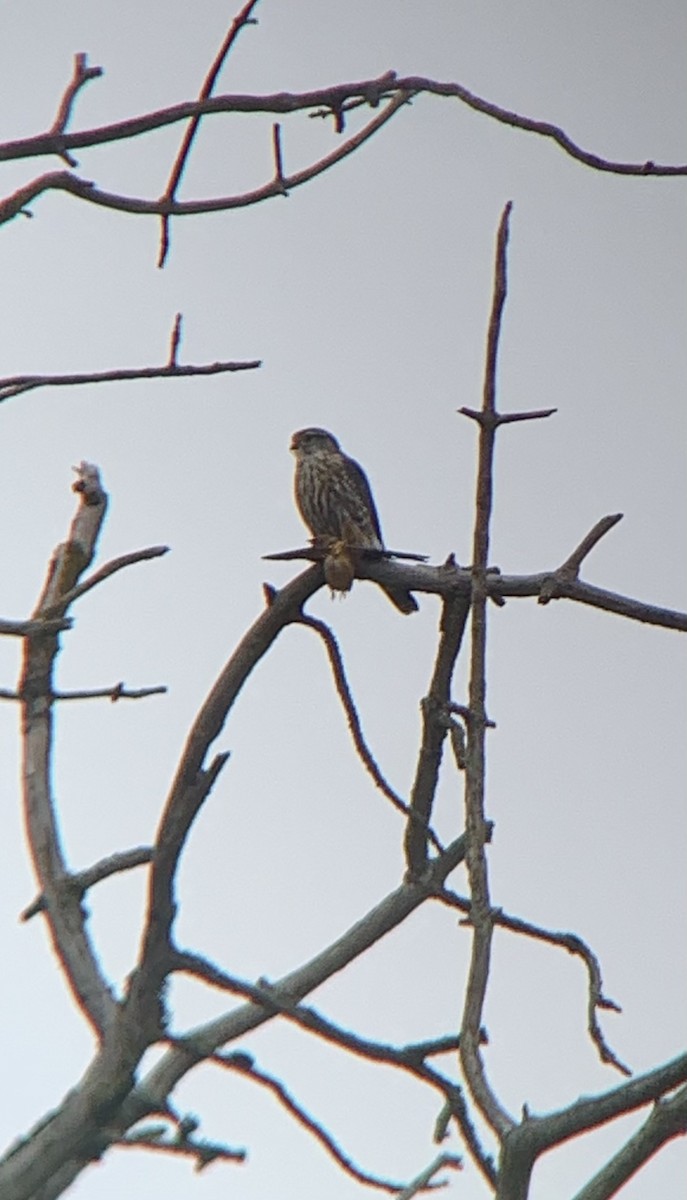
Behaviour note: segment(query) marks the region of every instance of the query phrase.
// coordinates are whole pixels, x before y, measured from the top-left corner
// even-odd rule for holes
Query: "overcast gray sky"
[[[506,429],[498,442],[492,560],[510,574],[553,569],[602,514],[626,514],[584,565],[588,581],[654,603],[685,608],[686,259],[685,180],[621,177],[589,170],[541,138],[497,124],[453,101],[421,96],[355,155],[291,195],[245,210],[175,221],[168,267],[156,270],[157,221],[105,211],[53,192],[0,231],[0,374],[89,370],[163,362],[174,312],[184,311],[184,359],[263,359],[262,370],[235,376],[35,392],[1,405],[1,615],[22,618],[34,604],[53,545],[64,537],[73,509],[70,467],[83,458],[99,463],[111,500],[100,560],[152,543],[169,543],[172,554],[119,575],[81,602],[58,664],[61,687],[169,684],[170,695],[134,705],[66,705],[59,710],[56,780],[64,839],[75,867],[151,838],[188,724],[216,673],[262,605],[261,582],[285,583],[296,569],[260,556],[304,543],[291,495],[290,433],[310,423],[330,428],[369,472],[390,546],[469,561],[476,433],[455,409],[479,404],[496,226],[505,200],[514,201],[499,384],[500,408],[558,407],[555,419]],[[488,815],[497,823],[490,857],[494,904],[552,928],[577,931],[601,957],[606,990],[624,1009],[602,1020],[616,1053],[640,1071],[674,1056],[684,1043],[687,954],[685,943],[685,645],[680,636],[570,604],[514,601],[490,614]],[[219,742],[233,757],[194,831],[181,868],[179,938],[244,977],[275,976],[304,962],[398,884],[403,870],[400,820],[368,780],[352,749],[319,643],[305,630],[289,630],[254,676]],[[583,147],[617,160],[683,162],[687,159],[687,9],[678,0],[532,3],[263,0],[222,75],[218,91],[293,91],[397,71],[459,82],[509,109],[558,124]],[[225,3],[5,1],[0,8],[0,140],[48,129],[78,50],[106,70],[77,100],[75,129],[193,98],[235,10]],[[86,1025],[71,1004],[39,920],[22,927],[15,918],[34,892],[18,806],[16,712],[0,710],[5,831],[0,852],[0,943],[6,972],[0,1054],[9,1086],[0,1122],[4,1142],[26,1130],[77,1081],[93,1050]],[[227,1196],[350,1200],[361,1193],[272,1102],[247,1084],[202,1068],[178,1089],[179,1107],[202,1115],[204,1135],[249,1148],[249,1164],[192,1174],[190,1164],[116,1150],[74,1185],[77,1200],[112,1200],[128,1189],[154,1200],[215,1200]],[[599,1063],[585,1033],[585,982],[579,964],[551,949],[497,934],[488,1006],[488,1070],[507,1107],[542,1112],[620,1081]],[[430,1160],[436,1099],[388,1071],[355,1063],[293,1031],[268,1028],[245,1042],[367,1169],[404,1178]],[[343,604],[318,594],[310,610],[331,622],[340,640],[365,729],[382,769],[401,794],[409,789],[436,637],[438,601],[422,596],[418,616],[401,618],[373,585],[359,583]],[[400,1043],[456,1030],[469,947],[468,933],[439,907],[424,911],[312,998],[316,1007],[362,1034]],[[241,191],[271,176],[270,118],[218,117],[203,126],[182,188],[185,199]],[[108,189],[154,198],[161,193],[182,132],[175,126],[130,144],[82,151],[78,172]],[[136,954],[144,885],[141,872],[103,885],[88,898],[104,964],[120,984]],[[545,1158],[536,1173],[532,1200],[571,1195],[638,1122],[634,1117]],[[622,1194],[628,1200],[683,1196],[687,1148],[674,1142]],[[330,124],[301,115],[283,121],[286,170],[303,165],[336,144]],[[196,984],[173,985],[178,1033],[225,1007]],[[460,830],[460,782],[447,770],[436,821],[446,838]],[[4,166],[2,194],[57,163]],[[469,1166],[444,1195],[480,1197],[485,1190]],[[3,639],[0,685],[14,685],[18,649]]]

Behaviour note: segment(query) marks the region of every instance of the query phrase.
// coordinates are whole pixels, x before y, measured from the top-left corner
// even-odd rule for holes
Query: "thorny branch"
[[[482,412],[479,434],[471,597],[471,645],[465,775],[466,860],[471,901],[472,949],[461,1026],[460,1060],[471,1093],[481,1113],[500,1138],[514,1125],[512,1119],[499,1102],[487,1079],[480,1050],[479,1034],[489,974],[493,925],[486,858],[484,849],[488,834],[484,813],[485,787],[485,735],[489,723],[486,708],[486,671],[487,573],[491,515],[493,498],[492,471],[495,434],[497,357],[502,314],[507,292],[507,247],[511,206],[510,202],[504,208],[498,229],[492,307],[488,333]]]
[[[687,613],[654,605],[589,584],[571,576],[560,568],[531,575],[502,574],[495,568],[488,571],[485,584],[489,598],[500,601],[508,597],[518,598],[536,597],[540,603],[546,603],[551,599],[567,599],[647,624],[687,632]],[[356,568],[356,576],[446,598],[457,597],[470,598],[472,576],[470,569],[457,566],[452,554],[441,565],[430,565],[422,561],[422,556],[395,551],[388,553],[394,561],[389,561],[378,553],[373,557],[362,556]],[[290,561],[294,560],[319,561],[323,555],[310,547],[263,556],[270,560]],[[606,532],[617,522],[618,514],[600,519],[580,545],[601,528]],[[460,409],[461,414],[472,415],[472,410]],[[599,535],[594,537],[594,545],[599,539]]]
[[[319,1121],[315,1120],[294,1098],[281,1081],[268,1073],[258,1068],[252,1056],[241,1052],[233,1052],[228,1054],[217,1053],[209,1057],[209,1061],[240,1074],[268,1090],[295,1120],[313,1136],[344,1172],[361,1184],[397,1195],[405,1187],[402,1183],[382,1178],[363,1171],[341,1148],[334,1138]]]
[[[162,199],[151,200],[99,190],[93,181],[84,180],[66,171],[48,172],[20,188],[0,202],[0,225],[25,212],[27,206],[40,195],[51,190],[63,191],[102,207],[138,215],[183,216],[222,211],[249,206],[274,196],[282,196],[323,173],[355,151],[388,122],[409,99],[407,93],[401,91],[390,100],[379,114],[357,133],[312,165],[283,178],[274,178],[265,185],[241,194],[201,200],[183,201]]]
[[[601,968],[597,957],[583,939],[575,934],[548,930],[509,914],[500,909],[492,909],[492,919],[494,925],[564,949],[572,955],[580,958],[586,967],[588,978],[587,1029],[602,1062],[612,1065],[626,1076],[632,1075],[630,1069],[620,1061],[608,1045],[598,1022],[597,1008],[621,1013],[621,1007],[614,1001],[606,997],[603,992]],[[471,902],[445,887],[438,895],[438,899],[465,914],[471,914]]]
[[[78,93],[88,81],[102,76],[103,70],[99,67],[88,67],[87,54],[77,53],[74,59],[73,75],[62,97],[50,134],[58,138],[64,134],[70,119],[73,106]],[[63,148],[60,155],[69,167],[77,166],[76,160]]]

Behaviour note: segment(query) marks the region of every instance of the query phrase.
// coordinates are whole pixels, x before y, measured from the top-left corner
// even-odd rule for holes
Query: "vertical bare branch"
[[[507,291],[506,254],[511,206],[508,202],[503,211],[498,229],[493,299],[488,334],[482,411],[479,415],[480,428],[473,555],[471,649],[465,795],[467,845],[466,860],[471,897],[472,951],[461,1029],[460,1057],[470,1090],[481,1112],[498,1135],[504,1135],[513,1125],[512,1119],[500,1105],[487,1082],[480,1050],[480,1029],[489,971],[493,926],[487,868],[484,848],[487,837],[487,826],[484,818],[486,706],[487,567],[493,493],[492,480],[493,456],[497,418],[495,402],[497,356],[502,313]]]
[[[206,76],[198,97],[199,104],[207,100],[211,94],[223,65],[241,30],[247,25],[256,23],[251,15],[259,0],[248,0],[234,19]],[[184,172],[187,160],[202,117],[202,113],[196,113],[191,119],[187,127],[165,191],[162,198],[165,202],[173,200]],[[161,269],[164,265],[169,251],[169,213],[161,216],[161,236],[158,265]]]
[[[86,930],[79,892],[71,887],[60,837],[52,790],[53,668],[59,642],[55,632],[25,638],[22,673],[18,690],[22,701],[22,777],[26,833],[54,947],[76,1000],[98,1033],[103,1035],[114,1014],[115,1003]],[[66,605],[61,599],[73,590],[77,580],[92,559],[108,501],[96,467],[82,462],[73,488],[80,498],[67,541],[55,549],[41,595],[32,617],[39,620],[45,611],[58,618],[64,617]]]

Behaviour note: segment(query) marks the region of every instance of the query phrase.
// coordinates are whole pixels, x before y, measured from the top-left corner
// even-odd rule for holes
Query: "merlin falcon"
[[[297,507],[312,536],[313,545],[326,551],[324,562],[325,579],[333,591],[346,592],[350,589],[355,573],[356,549],[385,550],[378,516],[368,480],[359,464],[342,452],[336,438],[321,428],[308,428],[297,432],[292,437],[291,448],[296,458],[294,488]],[[383,590],[398,610],[406,614],[417,610],[417,603],[405,589],[383,585]]]

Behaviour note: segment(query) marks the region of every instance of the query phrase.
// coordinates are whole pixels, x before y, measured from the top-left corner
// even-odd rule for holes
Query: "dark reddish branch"
[[[478,112],[505,125],[541,136],[554,142],[567,154],[592,169],[628,176],[687,176],[687,164],[658,164],[651,160],[639,163],[613,161],[586,150],[573,141],[561,128],[549,122],[535,120],[492,103],[458,83],[437,81],[423,76],[399,76],[395,71],[389,71],[376,79],[340,84],[300,93],[281,92],[261,95],[228,94],[199,101],[188,101],[112,124],[57,136],[52,131],[0,145],[0,161],[54,154],[132,138],[172,124],[219,112],[287,114],[309,109],[321,109],[338,119],[338,129],[342,128],[341,116],[348,102],[373,106],[402,92],[412,96],[423,94],[456,99]]]
[[[77,53],[74,58],[73,75],[61,99],[55,119],[49,134],[60,139],[65,132],[70,119],[73,106],[77,95],[87,82],[103,75],[103,69],[99,67],[88,67],[86,53]],[[68,166],[73,167],[77,165],[76,161],[64,147],[58,152]]]
[[[366,1060],[398,1067],[436,1090],[445,1101],[476,1166],[491,1185],[496,1181],[493,1165],[481,1145],[466,1105],[461,1088],[425,1060],[434,1053],[443,1053],[455,1048],[455,1039],[438,1039],[432,1042],[411,1044],[401,1048],[362,1037],[333,1023],[311,1007],[301,1004],[290,988],[271,985],[264,980],[254,985],[222,970],[201,956],[187,953],[176,953],[173,969],[194,975],[212,986],[246,998],[254,1012],[254,1027],[276,1016],[280,1016],[329,1043],[337,1045]],[[186,1060],[186,1069],[207,1056],[208,1050],[200,1044],[197,1037],[176,1040],[175,1051]]]
[[[620,1013],[621,1009],[617,1003],[604,995],[601,970],[598,958],[582,938],[575,934],[548,930],[509,914],[500,909],[492,911],[493,925],[565,949],[568,953],[581,959],[587,971],[588,980],[587,1029],[602,1062],[610,1064],[626,1076],[631,1076],[631,1071],[613,1052],[604,1037],[597,1018],[597,1008]],[[437,895],[438,899],[461,912],[470,915],[471,902],[449,889],[442,889]]]
[[[248,0],[234,19],[207,73],[198,96],[199,105],[209,99],[225,61],[242,29],[249,24],[258,23],[250,17],[259,0]],[[203,113],[198,110],[192,117],[186,129],[163,196],[164,200],[173,200],[183,175],[192,145],[197,133]],[[162,219],[161,238],[158,262],[159,267],[164,266],[169,248],[169,215],[165,214]]]

